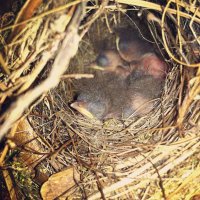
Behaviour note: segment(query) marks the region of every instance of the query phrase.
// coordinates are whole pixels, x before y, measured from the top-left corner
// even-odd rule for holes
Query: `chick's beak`
[[[91,119],[94,119],[95,118],[94,115],[85,108],[85,103],[83,102],[77,102],[79,101],[72,103],[70,106],[76,110],[83,115]]]
[[[95,63],[90,64],[89,67],[90,68],[92,69],[104,71],[105,69],[103,67],[99,66],[94,62]]]
[[[117,51],[120,52],[119,44],[120,40],[120,37],[117,35],[115,42],[116,43]]]
[[[98,65],[95,63],[91,64],[89,67],[92,69],[108,72],[112,72],[116,70],[117,66],[110,66],[102,67]]]

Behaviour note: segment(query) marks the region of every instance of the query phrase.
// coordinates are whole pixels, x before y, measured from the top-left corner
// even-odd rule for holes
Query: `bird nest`
[[[121,0],[109,3],[104,0],[99,6],[90,2],[87,5],[87,16],[84,11],[86,5],[78,6],[79,1],[68,3],[64,1],[55,2],[51,1],[44,5],[39,1],[33,5],[28,1],[16,19],[19,26],[2,28],[2,32],[13,28],[9,44],[4,46],[5,59],[1,61],[3,74],[1,101],[2,105],[1,130],[1,138],[7,133],[7,141],[1,161],[2,167],[9,148],[13,151],[18,148],[19,153],[17,157],[23,165],[34,172],[35,176],[34,181],[40,184],[44,183],[41,190],[42,199],[54,199],[58,197],[80,199],[162,199],[189,199],[200,192],[198,183],[200,178],[200,170],[197,160],[199,156],[198,151],[200,147],[199,134],[200,125],[199,118],[200,104],[199,100],[200,84],[200,62],[199,58],[200,52],[198,30],[199,32],[200,14],[197,5],[171,1],[162,7],[155,2],[139,1],[132,2]],[[134,117],[123,120],[115,119],[110,119],[103,122],[93,119],[87,119],[69,107],[76,93],[74,84],[82,78],[93,78],[94,71],[86,67],[95,59],[105,43],[112,49],[116,47],[114,32],[115,27],[126,27],[130,26],[139,31],[142,37],[156,45],[170,69],[165,81],[162,96],[157,100],[157,106],[147,115],[140,117]],[[26,15],[25,11],[34,8],[35,16]],[[48,177],[53,174],[58,175],[46,182],[41,177]],[[17,172],[16,160],[8,164]],[[25,189],[32,192],[31,186]]]

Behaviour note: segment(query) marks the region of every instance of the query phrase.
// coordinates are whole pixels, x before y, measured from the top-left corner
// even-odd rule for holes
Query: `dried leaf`
[[[68,192],[72,187],[76,185],[76,183],[80,181],[80,176],[76,170],[72,167],[58,173],[52,175],[47,182],[44,183],[41,188],[41,195],[43,200],[55,199],[56,198],[63,194],[64,194],[66,198],[69,194],[64,192]]]

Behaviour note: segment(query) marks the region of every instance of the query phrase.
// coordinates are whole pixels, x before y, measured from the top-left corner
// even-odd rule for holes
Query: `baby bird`
[[[71,104],[71,107],[75,109],[83,115],[89,118],[96,118],[102,121],[102,120],[110,118],[119,118],[122,108],[122,103],[123,105],[126,90],[126,86],[124,81],[122,81],[119,77],[112,74],[105,74],[102,76],[97,76],[93,79],[79,80],[78,84],[76,85],[77,91],[78,89],[77,97],[75,100],[75,102]],[[118,106],[115,105],[117,104]]]
[[[164,61],[161,60],[156,54],[150,44],[140,38],[136,33],[132,31],[127,32],[123,31],[123,34],[119,34],[117,46],[118,50],[105,50],[100,53],[95,61],[89,66],[95,69],[100,69],[103,73],[97,73],[94,79],[81,79],[76,86],[78,93],[74,103],[71,104],[72,107],[83,115],[90,118],[96,118],[102,121],[109,118],[117,118],[115,119],[127,118],[131,116],[143,116],[150,112],[154,108],[155,104],[153,100],[160,97],[162,91],[164,79],[167,71],[167,67]]]
[[[154,52],[152,46],[147,42],[139,37],[138,33],[135,30],[131,29],[120,29],[116,31],[117,37],[116,43],[117,47],[117,51],[118,50],[121,57],[122,58],[129,63],[135,60],[135,61],[140,60],[143,55],[148,53],[152,53]]]
[[[160,97],[162,90],[164,81],[160,79],[156,80],[153,77],[149,75],[145,75],[139,78],[137,76],[136,78],[134,74],[131,74],[127,79],[128,88],[127,91],[127,98],[128,100],[125,107],[123,112],[123,116],[126,118],[134,114],[134,116],[143,116],[150,112],[154,107],[155,103],[153,100]]]
[[[155,78],[161,78],[161,79],[165,78],[167,71],[167,66],[165,62],[160,58],[157,56],[151,44],[144,40],[140,38],[137,32],[133,30],[125,29],[121,29],[123,30],[118,30],[118,34],[116,43],[121,58],[130,63],[130,69],[131,71],[135,71],[135,69],[137,73],[141,75],[150,75],[154,77]]]
[[[101,70],[105,73],[111,73],[116,74],[124,78],[125,77],[126,77],[130,74],[130,70],[124,60],[120,57],[119,53],[115,50],[104,50],[98,55],[95,61],[89,66],[92,68]]]
[[[133,113],[133,116],[143,116],[150,112],[154,107],[154,103],[152,100],[159,97],[161,93],[163,81],[159,80],[155,81],[153,77],[149,75],[138,78],[132,74],[127,77],[127,79],[120,79],[119,77],[112,74],[106,74],[103,76],[97,77],[92,80],[82,80],[77,86],[78,91],[77,98],[74,103],[71,104],[71,107],[75,109],[83,115],[89,118],[95,118],[101,120],[101,121],[110,118],[120,119],[130,117]]]
[[[166,77],[168,69],[167,70],[167,66],[165,62],[159,58],[156,54],[152,53],[148,53],[148,54],[143,55],[139,61],[134,61],[130,63],[130,67],[131,71],[135,72],[138,76],[146,75],[150,75],[154,77],[156,79],[163,79]]]
[[[108,110],[110,103],[109,99],[105,96],[106,97],[101,96],[101,92],[100,92],[96,95],[93,93],[81,92],[78,96],[75,102],[71,104],[72,109],[73,108],[86,117],[92,119],[96,118],[100,120],[104,119],[108,112]]]

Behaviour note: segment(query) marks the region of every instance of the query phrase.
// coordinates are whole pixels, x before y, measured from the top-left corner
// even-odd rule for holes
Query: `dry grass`
[[[198,30],[199,32],[200,14],[195,5],[189,5],[185,2],[168,1],[168,5],[162,8],[158,4],[145,1],[126,1],[118,0],[116,4],[108,5],[103,1],[105,7],[89,6],[88,10],[93,11],[94,18],[89,17],[87,22],[81,26],[81,39],[78,52],[71,62],[69,68],[64,64],[62,69],[59,65],[65,62],[61,59],[52,63],[48,61],[56,56],[59,43],[64,37],[55,35],[62,25],[58,23],[65,14],[56,12],[48,17],[43,13],[29,22],[14,43],[6,46],[6,58],[5,63],[11,63],[6,71],[11,73],[2,84],[6,86],[6,90],[0,94],[2,104],[7,97],[16,97],[16,99],[1,118],[1,137],[6,133],[15,121],[25,114],[37,135],[41,152],[45,152],[45,157],[38,163],[50,174],[58,172],[66,167],[73,165],[80,173],[82,178],[71,197],[79,199],[87,198],[93,199],[189,199],[200,192],[199,184],[199,150],[200,146],[199,137],[200,124],[199,119],[200,104],[199,100],[200,84],[200,64],[199,56],[200,52]],[[113,33],[114,27],[129,25],[138,28],[143,37],[155,43],[171,69],[166,80],[161,99],[157,99],[158,106],[146,116],[139,118],[132,117],[126,120],[109,120],[105,122],[101,122],[94,120],[89,120],[74,112],[69,106],[74,94],[73,77],[94,73],[86,67],[94,59],[102,47],[102,41],[106,41],[107,45],[112,48],[115,46],[115,37]],[[45,94],[48,88],[49,92],[38,105],[27,111],[26,110],[41,94]],[[140,26],[141,22],[137,17],[138,12],[142,13],[144,26]],[[52,89],[62,76],[63,79],[56,88]],[[47,13],[54,13],[48,10],[49,3],[45,8]],[[137,6],[149,9],[141,11]],[[4,158],[8,149],[5,150],[2,158]],[[66,69],[65,80],[62,75]],[[59,8],[69,7],[71,4]],[[68,55],[64,50],[60,52]],[[126,7],[130,4],[134,7]],[[52,29],[48,29],[51,23]],[[150,30],[147,30],[147,23]],[[73,46],[69,49],[77,48]],[[10,80],[14,84],[9,84]]]

